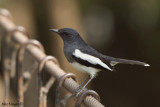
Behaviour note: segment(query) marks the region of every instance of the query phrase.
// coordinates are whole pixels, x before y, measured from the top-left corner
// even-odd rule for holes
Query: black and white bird
[[[82,86],[79,88],[85,88],[91,81],[96,75],[98,71],[105,70],[113,71],[113,67],[117,64],[121,63],[126,64],[136,65],[147,66],[151,66],[148,64],[143,62],[131,60],[116,58],[115,58],[108,56],[104,55],[97,51],[93,48],[84,42],[84,41],[80,36],[78,32],[73,29],[69,28],[64,28],[60,29],[50,29],[50,30],[59,34],[63,40],[64,44],[64,53],[66,58],[70,64],[81,71],[83,71],[89,74],[89,80],[88,78],[85,79],[80,86]],[[86,80],[88,79],[88,81]]]

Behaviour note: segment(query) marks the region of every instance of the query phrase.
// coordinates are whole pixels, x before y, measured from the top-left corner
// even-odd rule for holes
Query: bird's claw
[[[82,92],[86,90],[84,87],[78,87],[74,93],[73,92],[73,96],[78,97]]]
[[[99,97],[98,93],[92,90],[85,90],[79,94],[77,98],[77,100],[75,106],[76,107],[80,107],[82,102],[83,102],[86,97],[87,96],[91,96],[98,100],[99,101],[100,101],[100,97]]]

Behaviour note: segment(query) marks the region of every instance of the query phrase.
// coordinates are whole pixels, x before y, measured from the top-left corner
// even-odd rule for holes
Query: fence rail
[[[12,17],[8,11],[4,9],[0,9],[0,36],[6,38],[9,32],[11,32],[14,28],[15,30],[16,25],[13,23],[12,18]],[[51,61],[46,61],[44,66],[44,70],[47,72],[56,79],[58,80],[60,78],[65,74],[66,74],[58,65]],[[39,63],[47,56],[43,51],[36,46],[34,45],[32,45],[28,48],[26,48],[26,52],[33,56],[34,60],[35,60]],[[28,42],[29,40],[25,33],[19,32],[21,31],[17,31],[11,35],[11,41],[14,41],[15,45],[14,45],[16,48],[16,44],[20,44],[18,45],[21,46]],[[71,78],[66,78],[63,84],[63,85],[69,92],[74,93],[78,87],[80,85],[76,83],[76,81]],[[104,107],[100,102],[93,97],[91,96],[87,96],[87,98],[86,96],[83,103],[87,106],[90,107]],[[3,46],[2,47],[3,49]]]

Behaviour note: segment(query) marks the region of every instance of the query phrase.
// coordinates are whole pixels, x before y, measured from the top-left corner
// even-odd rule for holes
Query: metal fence
[[[76,78],[73,73],[65,73],[59,66],[58,62],[55,57],[46,55],[42,45],[38,42],[39,41],[29,39],[28,33],[27,33],[23,27],[17,27],[13,22],[11,14],[6,10],[4,9],[0,9],[0,28],[1,48],[1,61],[4,81],[5,93],[4,102],[9,102],[8,96],[9,97],[10,96],[9,92],[10,88],[10,81],[11,69],[15,69],[16,73],[17,83],[17,101],[22,104],[17,105],[20,107],[23,107],[24,98],[24,94],[27,89],[28,85],[30,84],[30,80],[32,77],[32,73],[30,72],[26,72],[22,70],[22,66],[25,52],[31,55],[38,64],[38,68],[37,72],[38,76],[38,86],[39,90],[38,99],[38,107],[46,107],[47,98],[47,94],[51,86],[54,84],[55,80],[59,80],[58,81],[57,89],[55,93],[59,93],[60,89],[61,86],[65,87],[69,92],[74,93],[78,87],[79,85],[76,81],[75,82]],[[104,107],[98,100],[95,96],[91,95],[92,91],[86,89],[85,93],[84,93],[79,97],[77,97],[76,106],[79,107],[82,101],[86,106],[91,107]],[[42,76],[42,69],[43,69],[51,75],[50,79],[48,81],[45,85],[42,85],[43,83],[41,76]],[[15,68],[11,67],[12,63],[15,63],[16,67]],[[13,60],[12,56],[15,56],[15,60]],[[59,94],[57,94],[57,97],[59,97]],[[24,79],[26,80],[24,83]]]

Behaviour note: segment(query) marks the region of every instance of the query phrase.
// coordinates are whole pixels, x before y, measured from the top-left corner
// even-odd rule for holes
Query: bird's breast
[[[73,67],[83,72],[85,72],[89,74],[90,75],[95,77],[97,73],[98,72],[101,70],[93,67],[90,67],[80,64],[76,62],[71,62],[73,63],[70,63]]]

